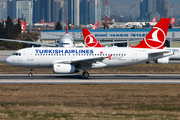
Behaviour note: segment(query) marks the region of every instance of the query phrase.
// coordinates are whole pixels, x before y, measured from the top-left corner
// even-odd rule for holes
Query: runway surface
[[[6,58],[11,55],[16,51],[14,50],[0,50],[0,63],[4,63]]]
[[[81,74],[62,75],[56,74],[34,74],[34,76],[29,78],[27,74],[0,74],[0,84],[180,84],[180,75],[178,74],[90,74],[90,77],[87,79],[83,79]]]

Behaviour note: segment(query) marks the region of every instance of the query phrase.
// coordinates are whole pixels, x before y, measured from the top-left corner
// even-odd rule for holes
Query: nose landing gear
[[[33,72],[33,68],[30,68],[30,71],[28,75],[30,77],[34,76],[33,75],[32,70]]]

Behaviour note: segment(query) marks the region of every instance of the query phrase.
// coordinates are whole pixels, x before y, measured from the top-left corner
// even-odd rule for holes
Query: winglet
[[[133,47],[133,46],[130,47],[135,48],[142,48],[157,49],[163,49],[166,38],[167,33],[169,25],[170,19],[171,18],[162,18],[156,25],[148,34],[138,45]]]
[[[88,47],[105,47],[101,45],[91,33],[88,29],[82,29],[82,31],[84,38],[85,46]]]

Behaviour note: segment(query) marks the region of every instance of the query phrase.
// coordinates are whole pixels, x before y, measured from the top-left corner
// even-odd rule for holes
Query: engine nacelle
[[[165,64],[163,63],[168,63],[169,61],[169,57],[165,57],[163,58],[158,59],[157,58],[156,63]]]
[[[74,65],[66,64],[54,64],[53,67],[53,72],[56,74],[71,74],[77,72],[79,72],[79,70],[75,68],[75,66]]]

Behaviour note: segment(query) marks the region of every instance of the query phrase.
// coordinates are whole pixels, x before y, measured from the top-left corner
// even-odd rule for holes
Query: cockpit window
[[[14,53],[11,55],[17,56],[21,56],[21,53]]]
[[[69,45],[69,43],[63,43],[63,45]]]

